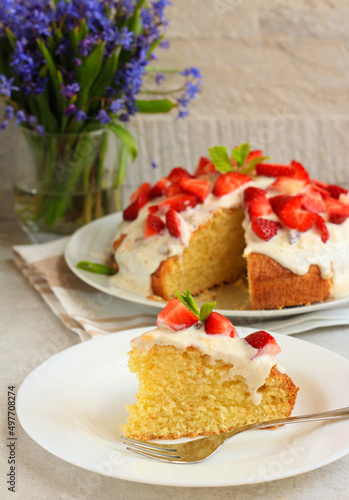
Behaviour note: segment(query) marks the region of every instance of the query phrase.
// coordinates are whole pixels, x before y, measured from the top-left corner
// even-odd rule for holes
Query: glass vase
[[[121,143],[114,134],[105,129],[75,134],[48,134],[40,135],[33,130],[22,129],[20,139],[16,147],[14,181],[14,207],[17,218],[22,228],[33,242],[42,242],[51,240],[64,235],[69,235],[82,226],[96,219],[121,209],[121,199],[119,183],[119,165],[125,158]]]

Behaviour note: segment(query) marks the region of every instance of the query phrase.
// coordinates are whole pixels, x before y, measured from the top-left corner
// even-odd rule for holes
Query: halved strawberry
[[[153,214],[149,214],[147,217],[146,222],[145,220],[144,235],[145,239],[155,234],[162,234],[162,232],[165,226],[165,224],[161,218]]]
[[[259,188],[251,186],[244,190],[244,207],[246,208],[251,200],[257,198],[257,200],[259,196],[264,196],[266,195],[266,191],[260,188]]]
[[[273,197],[269,198],[269,202],[275,214],[278,216],[280,211],[283,207],[292,197],[287,195],[280,195]]]
[[[132,221],[136,219],[141,208],[149,201],[148,196],[143,193],[141,193],[123,212],[123,219],[126,221]]]
[[[182,178],[192,178],[193,176],[185,169],[181,167],[176,167],[174,168],[173,168],[168,176],[168,179],[173,183],[177,182]]]
[[[322,197],[324,199],[331,197],[331,195],[327,189],[327,184],[324,183],[320,181],[314,179],[311,181],[312,185],[312,189],[318,192]]]
[[[250,152],[246,159],[246,163],[247,163],[254,159],[259,158],[263,156],[263,152],[260,150],[254,150]]]
[[[229,173],[222,174],[217,180],[214,186],[213,190],[213,194],[218,197],[221,197],[232,192],[242,185],[252,180],[247,175],[236,172],[227,172]]]
[[[306,210],[313,213],[318,213],[323,212],[327,209],[320,193],[314,185],[308,185],[305,190],[303,196],[302,207]]]
[[[171,197],[181,193],[183,193],[183,192],[179,184],[179,182],[176,182],[169,185],[169,186],[165,188],[164,195],[167,197]]]
[[[184,194],[179,194],[169,198],[167,198],[159,203],[156,207],[151,207],[153,213],[159,209],[161,213],[165,213],[171,208],[179,212],[180,212],[188,208],[192,208],[196,206],[198,202],[198,200],[196,196],[191,195],[183,193]]]
[[[326,188],[326,189],[330,194],[332,198],[339,199],[340,194],[348,194],[348,190],[339,186],[335,185],[328,185]]]
[[[336,224],[342,224],[349,216],[349,206],[333,198],[329,198],[324,200],[327,208],[329,218],[329,222]]]
[[[287,227],[291,229],[295,229],[300,232],[304,232],[310,229],[313,225],[317,217],[317,214],[308,212],[303,210],[302,207],[303,195],[299,195],[297,196],[291,197],[291,199],[286,202],[278,212],[278,215],[281,220]]]
[[[219,313],[215,312],[211,312],[205,321],[205,330],[206,334],[219,334],[225,336],[229,336],[233,338],[238,337],[237,331],[229,319],[225,317]]]
[[[261,175],[269,177],[292,176],[295,172],[295,168],[289,165],[273,164],[265,164],[261,163],[256,165],[256,174]]]
[[[271,238],[277,234],[278,230],[282,228],[281,224],[278,222],[258,217],[251,217],[251,227],[257,236],[265,241],[269,241]]]
[[[185,243],[184,238],[185,233],[184,232],[184,226],[187,224],[181,215],[176,211],[172,209],[169,209],[166,214],[166,226],[171,236],[181,239],[180,240],[183,245]]]
[[[285,176],[280,176],[268,187],[268,191],[274,191],[282,193],[287,195],[294,196],[301,193],[304,189],[306,187],[307,181],[303,179],[299,179],[291,177]]]
[[[210,191],[211,186],[209,181],[202,179],[192,179],[184,178],[179,181],[179,185],[182,190],[183,191],[189,194],[195,195],[199,199],[202,204],[207,197]]]
[[[194,175],[196,177],[198,177],[202,175],[208,175],[216,173],[218,173],[214,165],[210,159],[206,157],[201,157],[197,165]]]
[[[272,213],[272,209],[268,199],[265,195],[263,198],[251,200],[250,205],[249,203],[248,211],[250,218],[253,217],[262,217],[271,213]]]
[[[294,174],[292,175],[296,178],[301,179],[308,181],[310,181],[310,178],[308,173],[302,164],[294,160],[292,160],[291,163],[291,167],[295,168],[294,169]]]
[[[313,184],[324,189],[326,188],[328,184],[324,182],[317,179],[311,179],[312,184]]]
[[[272,356],[274,356],[281,352],[281,349],[277,343],[274,337],[265,331],[261,330],[253,333],[245,337],[246,342],[253,347],[259,351],[257,353],[252,359],[258,356],[265,354]]]
[[[319,231],[322,242],[325,243],[327,242],[330,236],[329,233],[325,220],[319,215],[318,215],[315,221],[315,226],[318,231]]]
[[[250,217],[260,217],[266,215],[268,215],[273,211],[267,197],[265,191],[259,188],[253,187],[248,187],[244,192],[244,205],[248,210]]]
[[[139,187],[130,197],[130,201],[131,203],[135,201],[138,197],[140,194],[144,194],[149,197],[149,193],[151,189],[151,184],[148,182],[143,182]]]
[[[171,184],[167,177],[162,177],[150,190],[149,195],[149,199],[152,199],[163,196],[167,187]]]
[[[349,195],[347,195],[343,193],[341,193],[339,197],[339,201],[346,205],[349,205]]]
[[[165,307],[159,314],[157,318],[156,326],[159,327],[166,326],[170,328],[175,331],[181,330],[192,326],[198,322],[197,316],[192,312],[177,298],[172,298]]]

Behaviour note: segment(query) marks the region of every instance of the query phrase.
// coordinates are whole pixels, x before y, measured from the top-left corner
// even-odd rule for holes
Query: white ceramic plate
[[[295,424],[276,429],[251,431],[237,436],[224,445],[217,453],[202,463],[186,465],[168,464],[137,456],[126,450],[121,440],[119,425],[125,422],[127,416],[125,405],[134,402],[138,384],[135,376],[127,370],[127,353],[130,347],[130,340],[144,332],[145,328],[121,332],[85,342],[62,352],[45,362],[31,373],[22,384],[17,395],[17,412],[22,427],[43,448],[67,462],[97,473],[132,481],[155,484],[181,486],[218,486],[237,485],[269,481],[296,475],[325,465],[345,455],[349,450],[349,420],[340,422]],[[296,338],[273,334],[282,349],[278,361],[287,368],[287,372],[300,388],[294,415],[340,408],[348,405],[349,361],[329,351]],[[239,333],[245,337],[252,329],[240,328]]]
[[[121,213],[116,213],[102,218],[86,225],[73,234],[68,243],[65,252],[65,259],[72,272],[82,280],[98,290],[119,298],[152,307],[157,310],[164,308],[165,302],[151,300],[141,295],[133,293],[115,286],[107,276],[94,274],[77,268],[76,264],[80,261],[84,260],[104,263],[108,256],[108,249],[111,249],[111,241],[121,220]],[[331,299],[313,305],[293,307],[280,310],[255,311],[250,309],[245,310],[229,307],[233,300],[241,300],[241,288],[237,290],[231,285],[217,290],[217,305],[215,310],[226,316],[233,318],[241,318],[258,319],[297,315],[330,308],[349,302],[349,297],[335,300]]]

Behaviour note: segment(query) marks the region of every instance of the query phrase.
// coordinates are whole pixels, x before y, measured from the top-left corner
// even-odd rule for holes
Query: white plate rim
[[[80,241],[87,237],[91,239],[93,234],[100,234],[104,231],[103,226],[115,226],[115,234],[118,223],[122,221],[122,213],[118,212],[93,221],[76,231],[70,238],[66,246],[64,253],[65,260],[70,270],[80,279],[89,285],[98,290],[118,298],[150,307],[157,310],[161,309],[166,305],[165,301],[152,300],[140,295],[120,288],[114,285],[108,286],[108,277],[94,274],[77,268],[76,265],[80,260],[90,260],[87,254],[82,252],[77,255],[75,248],[80,248]],[[304,314],[308,313],[340,306],[349,302],[349,296],[337,299],[328,299],[322,302],[304,306],[290,307],[285,309],[259,310],[244,310],[222,309],[217,308],[216,311],[225,316],[232,318],[244,318],[257,319],[270,318],[270,319]],[[110,244],[114,233],[108,229],[107,233]],[[106,246],[98,250],[106,252]],[[86,248],[86,252],[90,251]]]
[[[320,456],[316,455],[316,459],[306,465],[300,466],[294,470],[284,470],[280,473],[264,477],[258,476],[252,477],[248,480],[227,478],[214,481],[209,478],[210,464],[207,460],[201,464],[182,465],[164,464],[132,455],[132,463],[136,462],[138,469],[144,460],[151,464],[146,479],[143,474],[135,475],[132,467],[121,472],[116,468],[111,474],[77,460],[73,460],[55,449],[55,444],[45,442],[41,435],[43,425],[48,426],[52,436],[56,433],[50,427],[51,421],[40,420],[39,403],[43,397],[43,388],[50,392],[50,378],[46,376],[52,362],[65,365],[69,357],[73,356],[79,360],[79,354],[83,356],[85,351],[99,347],[104,353],[113,344],[126,344],[135,336],[149,330],[148,328],[140,328],[101,337],[76,345],[57,354],[35,369],[22,383],[17,393],[16,402],[17,415],[20,423],[29,436],[47,451],[67,462],[90,471],[99,473],[103,475],[136,482],[169,486],[202,487],[232,486],[236,485],[252,484],[290,477],[319,468],[341,458],[349,452],[349,422],[345,421],[332,423],[328,433],[324,426],[315,431],[318,436],[329,438],[335,425],[340,426],[341,437],[347,435],[348,439],[341,439],[339,447],[328,456]],[[349,379],[349,361],[339,355],[313,344],[293,337],[273,333],[276,339],[285,349],[290,348],[305,349],[314,356],[324,357],[329,361],[335,363],[338,369],[336,377],[341,369]],[[163,466],[173,468],[173,474],[164,478],[158,472]],[[190,478],[183,479],[179,477],[183,467],[190,467]],[[246,335],[254,329],[242,327],[239,329]],[[55,408],[54,401],[50,400],[50,406],[52,407],[49,411],[54,415]],[[198,479],[203,471],[209,477],[204,480]],[[300,425],[312,425],[310,424],[298,424],[284,427],[294,428]],[[196,470],[202,466],[202,471],[196,474]],[[36,394],[37,399],[33,398],[33,389]],[[121,355],[126,359],[126,350]],[[40,382],[39,386],[35,387],[35,382]],[[218,454],[208,460],[214,460]],[[326,393],[333,398],[333,394]],[[346,406],[343,402],[339,406]],[[223,453],[224,448],[218,453]],[[306,374],[308,369],[304,367]],[[73,429],[77,435],[77,430]]]

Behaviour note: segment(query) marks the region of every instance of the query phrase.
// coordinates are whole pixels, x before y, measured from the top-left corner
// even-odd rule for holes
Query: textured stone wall
[[[205,154],[211,145],[222,144],[231,147],[243,141],[250,141],[253,147],[262,147],[276,161],[287,161],[294,157],[303,162],[313,175],[329,181],[349,184],[349,151],[347,138],[349,133],[349,0],[172,0],[174,5],[169,10],[170,23],[168,35],[171,45],[169,50],[159,52],[159,65],[181,67],[198,66],[204,75],[202,93],[192,106],[190,118],[180,122],[168,116],[138,117],[131,125],[139,141],[140,154],[135,164],[130,166],[125,183],[125,199],[138,183],[145,180],[154,181],[174,165],[182,165],[193,170],[198,156]],[[10,193],[13,151],[16,143],[16,130],[11,128],[0,134],[0,164],[1,178],[0,217],[11,217]],[[158,164],[158,169],[151,169],[150,162],[154,159]]]

